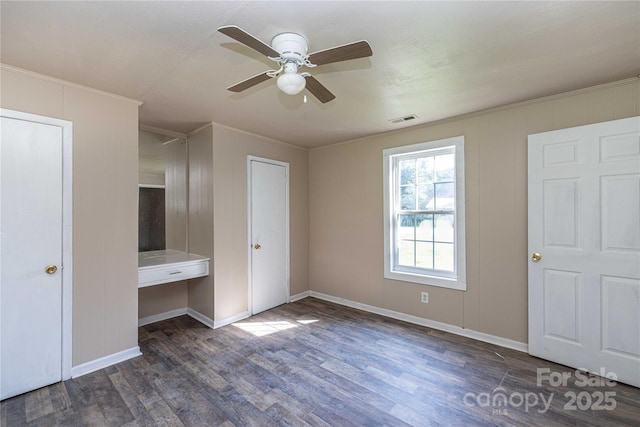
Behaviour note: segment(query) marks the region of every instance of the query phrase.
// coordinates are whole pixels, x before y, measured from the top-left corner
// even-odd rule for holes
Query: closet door
[[[0,328],[0,398],[5,399],[61,380],[63,376],[63,147],[63,127],[4,116],[4,110],[1,125],[0,166],[1,183],[0,196],[1,215],[0,266],[1,317]]]
[[[265,159],[249,158],[249,193],[250,215],[249,227],[250,245],[250,270],[251,313],[255,314],[287,302],[289,297],[288,206],[288,164]]]

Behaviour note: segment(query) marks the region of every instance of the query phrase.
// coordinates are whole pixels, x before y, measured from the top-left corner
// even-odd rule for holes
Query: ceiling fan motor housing
[[[282,33],[275,36],[272,40],[271,45],[273,49],[280,53],[283,62],[294,61],[299,64],[303,63],[307,56],[308,41],[302,36],[295,33]]]

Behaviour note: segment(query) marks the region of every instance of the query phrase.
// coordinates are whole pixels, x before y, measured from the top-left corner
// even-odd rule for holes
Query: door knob
[[[254,247],[256,250],[260,249],[261,247],[261,245],[259,244],[255,244]]]
[[[50,265],[45,268],[45,272],[48,274],[54,274],[57,270],[57,266],[53,265]]]
[[[532,258],[533,261],[536,262],[540,261],[542,257],[540,253],[533,253],[531,258]]]

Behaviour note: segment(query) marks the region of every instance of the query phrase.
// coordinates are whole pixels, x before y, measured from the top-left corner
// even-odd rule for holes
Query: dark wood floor
[[[528,356],[519,352],[310,298],[278,307],[236,324],[213,330],[186,316],[152,324],[138,329],[142,356],[90,374],[6,400],[1,403],[1,426],[35,425],[194,426],[259,426],[276,425],[305,426],[454,425],[607,426],[640,425],[640,390],[623,384],[580,386],[572,369]],[[537,386],[537,368],[548,368],[550,373],[572,373],[566,386],[553,387],[546,381]],[[597,401],[607,392],[608,399]]]

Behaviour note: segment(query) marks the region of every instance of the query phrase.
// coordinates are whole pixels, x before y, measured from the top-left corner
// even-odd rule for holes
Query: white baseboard
[[[107,367],[124,361],[142,355],[138,346],[136,346],[129,349],[125,350],[97,359],[72,367],[71,372],[71,377],[76,378],[81,376]]]
[[[176,317],[187,314],[187,308],[180,308],[149,316],[138,319],[138,327],[143,326],[164,320]]]
[[[246,318],[250,316],[249,312],[247,311],[238,314],[224,319],[218,320],[214,320],[190,308],[187,309],[187,314],[191,317],[195,319],[209,327],[215,329],[235,322]]]
[[[185,314],[213,329],[215,329],[230,324],[246,318],[250,316],[248,311],[243,312],[225,319],[218,320],[214,320],[191,308],[182,308],[178,309],[172,310],[154,315],[141,318],[138,321],[138,327],[180,316]]]
[[[191,308],[182,308],[176,309],[161,313],[141,318],[138,321],[138,327],[142,326],[184,315],[187,315],[202,323],[211,328],[215,327],[214,326],[214,320]]]
[[[198,321],[211,328],[214,328],[214,320],[191,308],[187,308],[187,310],[186,314]]]
[[[224,326],[228,325],[247,318],[251,316],[250,315],[249,311],[245,311],[236,315],[220,320],[216,320],[215,319],[213,328],[215,329]]]
[[[188,315],[209,327],[213,329],[216,329],[246,318],[250,316],[249,312],[247,311],[238,314],[224,319],[218,320],[214,320],[202,314],[195,310],[188,308],[187,313]]]
[[[395,311],[364,304],[358,302],[313,291],[309,291],[309,296],[339,304],[403,321],[440,330],[462,336],[527,353],[528,351],[528,344],[505,338],[463,328],[458,326],[431,320]]]
[[[310,296],[311,296],[311,291],[306,291],[290,296],[290,302],[294,302]]]
[[[309,297],[313,297],[384,316],[444,331],[523,352],[528,353],[528,344],[493,335],[453,325],[373,306],[334,296],[313,291],[305,291],[300,293],[290,296],[290,303]],[[221,327],[250,317],[250,313],[246,311],[221,320],[214,320],[190,308],[182,308],[138,319],[138,327],[186,314],[213,329]],[[76,376],[75,372],[77,368],[72,368],[72,376]]]

